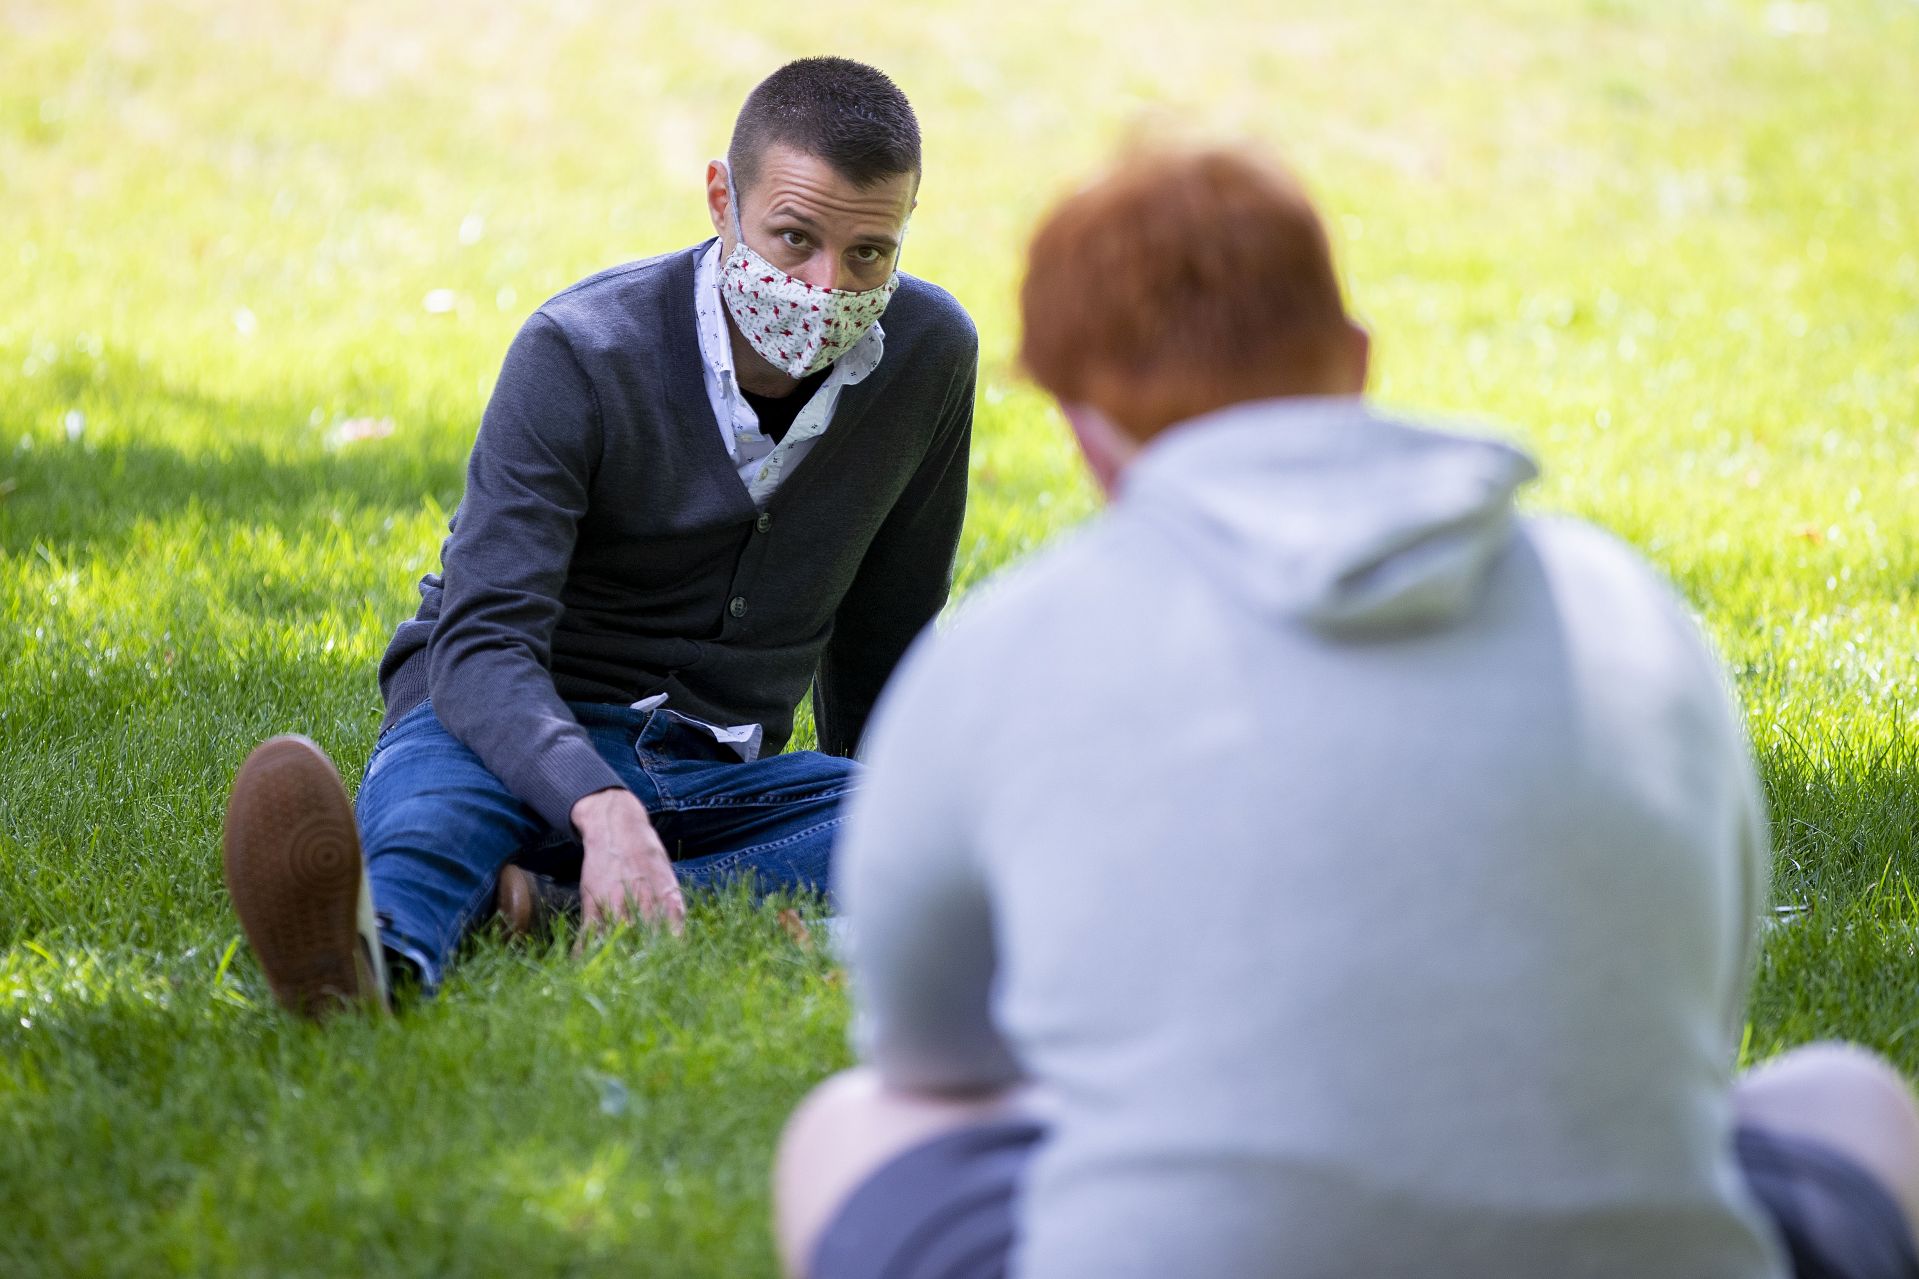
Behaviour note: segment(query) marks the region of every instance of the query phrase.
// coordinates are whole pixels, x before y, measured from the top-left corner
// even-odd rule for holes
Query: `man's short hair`
[[[1273,163],[1227,148],[1142,151],[1053,209],[1032,239],[1021,298],[1023,326],[1021,362],[1034,379],[1063,402],[1091,404],[1137,439],[1232,403],[1282,393],[1274,389],[1308,377],[1352,335],[1323,226],[1299,183]]]
[[[750,187],[758,178],[761,158],[769,146],[782,144],[823,160],[856,185],[866,187],[904,173],[920,174],[921,150],[919,126],[909,101],[889,77],[873,67],[841,57],[806,57],[789,63],[765,79],[749,94],[737,118],[728,152],[729,167],[740,189]]]

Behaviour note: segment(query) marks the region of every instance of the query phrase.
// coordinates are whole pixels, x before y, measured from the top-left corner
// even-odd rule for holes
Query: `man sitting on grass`
[[[257,748],[235,778],[226,827],[226,877],[238,915],[277,998],[304,1014],[344,1001],[385,1002],[389,964],[434,989],[467,928],[494,908],[497,878],[519,853],[573,844],[587,923],[638,913],[680,927],[683,889],[751,874],[760,890],[822,890],[856,746],[875,698],[908,643],[945,602],[964,506],[978,341],[967,315],[946,292],[896,270],[922,167],[918,126],[908,101],[880,71],[839,58],[809,58],[785,66],[753,90],[739,114],[726,162],[708,165],[705,191],[716,240],[593,275],[543,304],[513,341],[470,458],[466,492],[416,617],[400,625],[379,669],[387,713],[353,812],[329,761],[304,738],[277,738]],[[822,751],[781,754],[810,684]]]
[[[1512,500],[1535,467],[1510,445],[1396,421],[1363,400],[1368,339],[1345,313],[1320,221],[1290,179],[1230,152],[1143,156],[1063,204],[1035,237],[1023,294],[1025,364],[1061,405],[1113,507],[913,653],[883,704],[836,867],[866,1065],[823,1086],[788,1126],[777,1175],[780,1243],[791,1273],[819,1279],[1020,1276],[1030,1279],[1363,1279],[1910,1277],[1919,1186],[1919,1119],[1900,1077],[1862,1050],[1812,1046],[1733,1078],[1770,857],[1756,777],[1719,669],[1683,606],[1634,553],[1581,522],[1518,518]]]

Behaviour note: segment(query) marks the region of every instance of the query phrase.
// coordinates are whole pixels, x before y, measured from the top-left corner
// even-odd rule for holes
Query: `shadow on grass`
[[[464,454],[383,440],[350,445],[343,453],[279,456],[253,444],[223,444],[217,452],[189,454],[165,445],[111,440],[36,447],[0,462],[0,482],[13,485],[0,504],[0,553],[27,554],[42,544],[63,555],[90,552],[112,557],[142,524],[196,508],[210,522],[276,527],[291,535],[336,511],[384,517],[415,514],[429,500],[450,512],[461,491]]]
[[[85,549],[111,554],[137,525],[195,507],[211,521],[280,526],[289,531],[316,512],[342,509],[386,515],[417,512],[428,499],[449,510],[458,497],[473,424],[432,417],[407,423],[404,433],[329,447],[323,432],[308,423],[312,405],[338,397],[300,386],[269,397],[225,397],[170,381],[139,360],[109,352],[78,363],[73,355],[35,381],[0,382],[14,409],[0,430],[0,553],[23,553],[38,543],[67,554]],[[76,413],[70,438],[36,435],[28,441],[10,427],[23,420],[66,420],[69,404],[87,404],[94,419],[113,423],[103,431]],[[205,441],[196,448],[182,447],[180,440]]]

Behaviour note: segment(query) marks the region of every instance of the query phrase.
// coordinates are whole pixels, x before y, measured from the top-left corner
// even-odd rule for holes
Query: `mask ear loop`
[[[744,244],[743,226],[740,218],[737,187],[733,182],[729,163],[722,161],[715,161],[725,176],[729,216],[736,236],[736,246]]]

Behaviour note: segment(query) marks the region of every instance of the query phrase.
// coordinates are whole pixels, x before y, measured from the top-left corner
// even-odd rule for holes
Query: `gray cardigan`
[[[692,294],[698,247],[597,273],[555,296],[531,316],[511,346],[470,457],[466,491],[442,548],[442,572],[423,577],[419,613],[399,626],[379,668],[388,726],[429,695],[438,718],[520,797],[560,830],[580,796],[620,785],[564,702],[629,702],[663,691],[677,710],[718,723],[761,724],[767,753],[784,748],[796,706],[812,683],[821,749],[850,755],[880,689],[908,644],[945,603],[964,509],[977,356],[977,334],[958,302],[932,284],[906,276],[883,318],[887,348],[880,368],[841,396],[831,428],[759,512],[732,467],[703,387]]]

